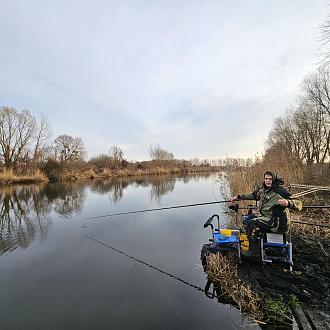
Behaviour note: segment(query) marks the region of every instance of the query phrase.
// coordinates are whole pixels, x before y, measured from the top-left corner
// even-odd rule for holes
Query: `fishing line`
[[[215,199],[219,199],[219,196],[216,196],[216,194],[214,188],[215,183],[216,182],[212,181],[212,188],[213,196]]]
[[[177,276],[162,269],[157,267],[150,264],[149,263],[130,255],[124,251],[118,249],[108,244],[98,240],[86,234],[85,233],[85,237],[97,243],[110,249],[127,257],[135,261],[155,270],[163,274],[180,282],[187,285],[188,286],[196,289],[199,291],[206,293],[205,289],[201,288],[201,287],[191,283]]]
[[[84,218],[85,220],[101,218],[117,216],[124,215],[142,213],[156,211],[165,210],[182,208],[198,206],[209,205],[214,204],[227,203],[231,201],[226,201],[222,200],[224,201],[218,201],[201,203],[182,205],[180,205],[168,207],[157,208],[149,209],[134,211],[118,213],[114,213],[110,214],[96,216]]]

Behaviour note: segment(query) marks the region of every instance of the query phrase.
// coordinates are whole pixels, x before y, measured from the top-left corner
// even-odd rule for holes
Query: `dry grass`
[[[276,173],[279,177],[283,178],[285,183],[284,186],[287,187],[292,183],[301,183],[308,184],[309,173],[305,178],[301,165],[289,159],[277,152],[276,155],[269,154],[260,159],[256,158],[253,164],[247,168],[238,168],[234,171],[229,172],[227,179],[233,196],[238,194],[251,192],[262,185],[264,171],[270,170]],[[316,213],[310,212],[292,213],[292,220],[317,224],[322,224],[329,225],[327,220],[330,214],[329,214],[328,210],[323,210]],[[330,229],[308,225],[292,223],[292,232],[298,234],[308,235],[312,234],[318,236],[330,237]],[[319,200],[318,194],[316,194],[301,198],[303,205],[321,205],[330,204],[325,200]],[[241,201],[239,206],[244,207],[250,204],[254,204],[254,201]],[[233,218],[232,216],[232,223],[239,226],[239,219]],[[315,184],[324,185],[324,182],[320,179],[321,182],[315,182]],[[292,194],[300,191],[299,190],[295,191],[290,190]],[[322,216],[322,214],[327,216]]]
[[[48,180],[46,176],[39,170],[38,169],[28,174],[22,175],[18,175],[14,173],[12,169],[8,170],[3,170],[0,174],[0,184],[5,185],[9,184],[24,183],[34,183],[47,182]]]
[[[250,285],[241,281],[239,278],[237,271],[237,266],[234,261],[229,258],[218,253],[207,256],[207,273],[210,279],[215,283],[220,286],[224,296],[229,298],[233,303],[239,307],[240,311],[248,313],[255,321],[260,322],[264,319],[264,313],[262,307],[263,300],[260,295],[252,290]]]
[[[289,185],[291,183],[304,183],[304,174],[300,164],[294,160],[290,160],[285,154],[279,151],[273,154],[269,153],[259,158],[255,157],[253,164],[248,167],[239,167],[229,173],[231,192],[235,195],[246,192],[250,192],[261,186],[263,179],[263,174],[267,171],[271,171],[276,173],[278,177],[280,177],[284,179],[285,184]]]
[[[100,172],[100,177],[107,178],[112,177],[113,175],[112,170],[106,167],[105,167],[101,173]]]
[[[157,166],[153,168],[137,169],[130,169],[128,168],[113,170],[107,167],[103,168],[101,172],[97,172],[93,169],[89,169],[84,171],[77,171],[73,169],[67,169],[62,172],[58,180],[65,181],[73,181],[83,179],[93,179],[97,178],[102,179],[102,178],[121,177],[139,176],[150,175],[161,175],[178,174],[182,174],[182,168],[178,167],[173,167],[169,168],[160,166]],[[209,169],[209,167],[197,168],[191,168],[184,171],[184,173],[196,173],[207,172]]]
[[[325,238],[327,239],[330,238],[330,228],[315,226],[313,224],[321,225],[325,226],[330,227],[329,221],[330,215],[330,209],[318,210],[312,210],[312,209],[305,212],[299,213],[294,214],[293,221],[298,221],[291,224],[291,232],[297,236],[301,237],[305,237],[307,238],[313,236]],[[308,223],[306,224],[302,224],[298,222]]]

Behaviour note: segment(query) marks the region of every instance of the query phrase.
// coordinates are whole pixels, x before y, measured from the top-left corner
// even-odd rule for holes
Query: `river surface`
[[[0,240],[0,329],[210,329],[216,327],[220,329],[236,329],[243,326],[239,312],[234,308],[211,299],[197,288],[205,288],[206,277],[200,263],[200,250],[210,237],[210,229],[203,229],[203,224],[211,214],[223,212],[221,204],[118,216],[88,219],[99,215],[211,201],[221,198],[216,174],[200,176],[193,175],[182,177],[144,177],[104,181],[5,187],[0,188],[1,231]],[[221,220],[224,224],[228,220],[222,214]]]

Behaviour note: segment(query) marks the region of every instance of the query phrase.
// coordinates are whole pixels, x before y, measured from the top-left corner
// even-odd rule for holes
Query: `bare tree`
[[[302,136],[297,127],[294,120],[295,112],[292,108],[291,110],[287,111],[284,117],[279,117],[274,120],[273,125],[265,145],[269,148],[273,148],[273,150],[280,148],[287,154],[287,157],[298,160],[303,158],[302,143]]]
[[[86,155],[86,151],[83,142],[81,138],[73,138],[72,136],[66,135],[60,135],[55,139],[54,144],[54,153],[55,159],[66,162],[79,160],[83,160],[84,159]]]
[[[320,26],[320,34],[321,48],[320,46],[322,60],[326,63],[329,63],[330,59],[330,15],[328,15],[325,21]]]
[[[43,115],[42,114],[40,121],[37,125],[37,129],[36,133],[35,144],[33,154],[32,162],[34,165],[39,162],[42,161],[42,158],[49,153],[49,149],[48,142],[51,136],[51,131],[46,119],[47,118]]]
[[[309,75],[303,80],[302,87],[304,103],[308,105],[308,108],[312,109],[313,112],[319,125],[319,136],[322,136],[322,142],[326,141],[325,142],[326,146],[326,156],[330,156],[329,141],[330,143],[330,91],[329,87],[330,81],[330,70],[328,65],[322,65],[316,72]],[[323,154],[320,158],[324,158]]]
[[[166,160],[166,161],[175,159],[173,153],[163,148],[158,144],[155,146],[150,146],[149,149],[149,155],[152,160]]]
[[[121,148],[118,146],[114,145],[109,148],[109,155],[113,160],[115,164],[120,164],[123,160],[123,152]]]
[[[325,112],[328,121],[330,117],[330,92],[329,88],[330,78],[330,73],[328,65],[323,65],[314,73],[309,74],[303,81],[302,84],[302,88],[303,94],[305,98],[311,105],[318,106],[320,111]]]
[[[20,112],[13,108],[4,106],[0,108],[0,162],[7,168],[11,168],[19,164],[19,162],[28,157],[29,147],[35,137],[37,124],[35,118],[26,110]]]
[[[318,103],[312,101],[305,96],[300,98],[299,102],[295,110],[288,111],[284,117],[280,117],[275,119],[266,144],[269,150],[277,152],[281,149],[281,154],[285,153],[287,157],[301,164],[303,161],[310,165],[314,163],[324,163],[327,159],[329,153],[330,131],[330,127],[329,123],[326,119],[327,115]]]
[[[307,163],[307,164],[318,163],[324,163],[327,157],[329,150],[330,128],[325,119],[326,115],[319,105],[311,103],[307,100],[302,99],[299,104],[296,112],[294,118],[297,128],[300,133],[302,144],[303,155]]]

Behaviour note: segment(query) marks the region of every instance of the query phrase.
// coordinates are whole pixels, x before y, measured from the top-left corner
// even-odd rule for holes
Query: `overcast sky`
[[[319,62],[318,54],[320,45],[318,27],[326,17],[329,7],[326,0],[243,0],[239,1],[179,0],[84,1],[42,0],[0,0],[0,105],[12,106],[18,110],[28,109],[36,116],[45,114],[51,127],[54,139],[61,133],[83,138],[89,157],[108,152],[110,144],[121,146],[128,161],[148,159],[148,147],[157,143],[174,153],[175,158],[218,158],[228,156],[248,157],[261,152],[274,118],[284,114],[288,107],[295,102],[303,77],[317,67]]]

